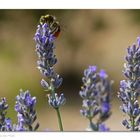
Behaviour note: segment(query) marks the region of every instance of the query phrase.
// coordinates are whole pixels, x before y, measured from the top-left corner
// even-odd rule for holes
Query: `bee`
[[[53,34],[53,36],[57,38],[59,35],[61,31],[60,24],[59,23],[54,16],[50,15],[44,15],[46,16],[42,16],[40,19],[40,24],[43,25],[44,23],[48,23],[47,24],[49,27],[51,31],[51,34]]]

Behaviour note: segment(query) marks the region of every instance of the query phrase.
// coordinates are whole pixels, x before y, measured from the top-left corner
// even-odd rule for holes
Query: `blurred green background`
[[[82,85],[81,79],[82,79],[84,69],[88,67],[88,65],[97,65],[99,69],[104,68],[109,75],[109,78],[115,80],[113,92],[114,93],[112,103],[112,115],[106,123],[109,128],[113,131],[125,131],[125,130],[120,121],[125,117],[119,109],[120,104],[117,95],[119,88],[119,81],[124,78],[122,74],[124,59],[126,52],[126,48],[133,43],[136,42],[136,38],[140,35],[140,10],[0,10],[0,97],[6,97],[9,104],[9,110],[7,116],[12,118],[13,122],[16,122],[16,112],[14,111],[15,97],[21,88],[24,90],[29,89],[32,95],[37,97],[37,106],[38,120],[40,123],[40,131],[47,129],[54,131],[58,130],[56,114],[54,110],[48,105],[46,95],[43,89],[40,85],[40,81],[43,77],[42,76],[36,67],[37,56],[35,52],[35,43],[33,39],[40,16],[47,14],[55,15],[61,26],[61,33],[55,43],[56,49],[55,51],[58,59],[57,65],[55,66],[56,70],[64,79],[63,85],[58,92],[64,92],[67,99],[66,105],[61,108],[62,117],[65,131],[85,131],[88,125],[88,121],[80,115],[79,111],[81,108],[82,101],[79,95],[80,86]]]

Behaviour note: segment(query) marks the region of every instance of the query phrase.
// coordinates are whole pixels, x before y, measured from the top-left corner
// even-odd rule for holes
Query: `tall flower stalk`
[[[46,76],[46,80],[42,79],[41,82],[42,87],[47,91],[51,93],[49,94],[48,95],[48,101],[49,105],[53,107],[56,111],[57,114],[59,127],[60,131],[63,131],[63,127],[61,117],[60,110],[60,106],[64,104],[65,102],[65,98],[63,93],[60,94],[56,93],[56,89],[57,89],[61,86],[62,82],[63,79],[54,71],[54,66],[57,62],[57,59],[55,54],[54,53],[55,45],[54,47],[54,42],[58,35],[60,31],[60,27],[58,22],[56,21],[55,17],[48,15],[44,16],[42,16],[40,20],[40,24],[37,26],[37,30],[34,37],[36,44],[36,50],[38,57],[39,61],[38,59],[37,64],[38,68],[43,75],[45,78]]]
[[[127,129],[132,131],[136,131],[140,130],[140,108],[138,103],[138,99],[140,95],[140,39],[138,36],[137,43],[137,47],[136,44],[134,44],[127,49],[126,62],[124,65],[124,70],[123,72],[126,79],[127,80],[122,80],[120,83],[120,90],[118,94],[118,96],[122,103],[121,107],[120,107],[124,114],[128,116],[128,119],[124,119],[122,123]]]
[[[83,86],[81,87],[80,96],[82,97],[83,101],[83,106],[82,104],[83,109],[79,111],[81,112],[81,114],[89,120],[90,128],[91,130],[96,131],[108,131],[109,129],[102,123],[109,118],[111,113],[110,108],[111,110],[111,106],[110,102],[112,93],[111,89],[112,81],[110,81],[108,80],[108,76],[104,70],[100,70],[100,72],[97,72],[97,67],[95,66],[89,66],[89,68],[84,71],[84,76],[82,80],[83,82]],[[98,116],[96,122],[92,120],[96,117],[94,116]]]

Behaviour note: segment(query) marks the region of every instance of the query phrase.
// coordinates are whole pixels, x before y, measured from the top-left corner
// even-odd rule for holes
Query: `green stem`
[[[132,115],[131,119],[132,131],[135,131],[135,119]],[[134,95],[132,98],[132,110],[134,110]]]
[[[135,129],[135,120],[133,116],[132,118],[132,131],[135,131],[134,127]]]
[[[63,131],[63,127],[62,123],[61,116],[59,108],[55,108],[55,109],[57,113],[58,122],[60,131]],[[55,98],[55,89],[51,83],[51,93],[54,98]]]
[[[51,93],[54,98],[55,96],[55,89],[51,83]]]
[[[57,114],[59,127],[60,131],[63,131],[63,127],[61,117],[59,108],[54,109],[56,110]]]
[[[89,121],[91,125],[92,123],[92,118],[89,118]]]
[[[90,126],[93,131],[98,131],[98,125],[96,125],[92,122],[92,118],[88,118],[89,120]]]

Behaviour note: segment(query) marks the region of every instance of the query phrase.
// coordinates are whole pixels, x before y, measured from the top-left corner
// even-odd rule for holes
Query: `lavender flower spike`
[[[50,15],[45,15],[47,16],[42,16],[40,20],[40,24],[37,27],[37,28],[34,39],[36,43],[36,50],[38,57],[39,61],[38,59],[37,64],[38,68],[43,76],[47,78],[47,80],[42,79],[41,82],[42,87],[45,88],[45,91],[50,91],[48,102],[57,112],[59,124],[60,126],[60,130],[63,131],[63,130],[60,113],[59,110],[60,106],[64,104],[66,99],[65,98],[63,94],[60,94],[60,95],[56,93],[56,89],[58,89],[61,85],[63,80],[54,70],[54,66],[57,62],[57,59],[55,54],[54,53],[55,45],[54,47],[54,42],[60,32],[60,26],[58,22],[55,17]]]
[[[58,23],[55,18],[55,17],[48,15],[44,16],[42,16],[40,20],[40,24],[37,26],[37,30],[34,38],[36,43],[36,51],[39,59],[37,62],[38,68],[43,75],[44,76],[47,78],[47,81],[43,79],[41,80],[41,84],[43,88],[47,91],[51,91],[50,97],[51,95],[52,97],[50,98],[55,98],[55,93],[55,89],[59,88],[61,85],[63,80],[58,74],[54,72],[54,70],[53,66],[57,63],[57,59],[55,54],[54,53],[55,45],[54,47],[54,42],[56,38],[56,32],[60,27]],[[62,96],[61,94],[60,96]],[[57,99],[53,99],[55,100]]]
[[[108,76],[104,70],[100,70],[100,72],[97,72],[97,67],[95,66],[89,66],[89,68],[84,71],[84,76],[82,80],[83,81],[83,85],[81,88],[81,89],[80,93],[79,93],[83,100],[83,106],[82,104],[83,109],[81,110],[80,111],[82,115],[88,119],[89,119],[90,125],[90,129],[95,131],[99,131],[108,130],[105,126],[101,124],[110,117],[111,111],[110,112],[111,106],[110,102],[112,93],[111,89],[112,83],[113,82],[108,80]],[[94,122],[93,124],[93,119],[96,115],[98,119],[96,123]],[[101,129],[99,128],[103,128],[99,126],[104,126],[104,127],[104,129]]]
[[[36,97],[31,97],[30,92],[28,90],[24,92],[21,90],[20,89],[20,94],[16,97],[16,101],[15,110],[16,110],[18,114],[17,115],[18,119],[18,123],[15,127],[14,125],[15,129],[15,131],[34,131],[38,129],[39,125],[38,122],[35,126],[34,128],[33,125],[37,118],[36,110],[35,109],[36,101]]]
[[[0,131],[12,131],[12,129],[11,120],[8,118],[6,118],[6,112],[7,114],[6,110],[8,109],[8,104],[6,102],[6,98],[1,98],[0,105]]]
[[[122,80],[120,83],[120,90],[118,94],[118,96],[122,103],[121,108],[121,110],[130,118],[128,119],[124,119],[122,123],[126,128],[132,131],[136,131],[140,130],[140,108],[138,103],[138,99],[140,95],[140,38],[138,38],[137,43],[137,47],[134,43],[131,47],[128,47],[127,51],[126,62],[124,65],[124,70],[123,72],[126,79],[127,80]]]

